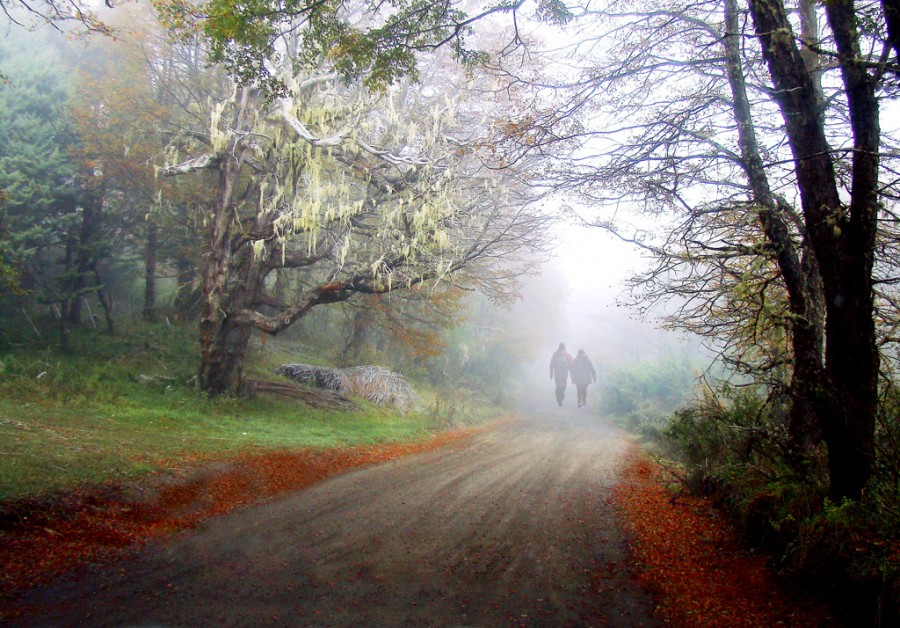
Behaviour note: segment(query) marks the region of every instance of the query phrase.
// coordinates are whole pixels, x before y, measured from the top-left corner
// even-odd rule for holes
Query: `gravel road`
[[[149,546],[141,556],[33,591],[28,598],[43,613],[20,621],[27,626],[554,626],[655,626],[652,600],[641,589],[629,567],[627,546],[615,522],[609,488],[615,484],[626,445],[620,432],[584,412],[547,406],[522,413],[463,442],[437,451],[351,471],[277,501],[207,521],[201,527]]]

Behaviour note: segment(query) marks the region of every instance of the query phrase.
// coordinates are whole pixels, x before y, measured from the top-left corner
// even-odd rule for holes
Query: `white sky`
[[[594,227],[566,226],[561,229],[555,260],[556,265],[562,270],[570,288],[571,299],[575,302],[582,301],[596,302],[606,299],[613,301],[624,289],[624,281],[630,274],[646,265],[639,251],[634,245],[623,242],[602,229]]]

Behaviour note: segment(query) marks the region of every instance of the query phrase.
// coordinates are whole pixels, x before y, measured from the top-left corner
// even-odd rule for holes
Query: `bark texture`
[[[826,3],[826,15],[835,39],[854,140],[850,205],[841,202],[834,161],[819,114],[816,88],[800,52],[781,0],[749,0],[749,8],[775,90],[774,96],[781,111],[793,157],[807,235],[821,272],[826,314],[825,384],[828,397],[820,420],[828,447],[832,497],[859,497],[871,473],[874,455],[874,431],[877,396],[878,356],[875,337],[873,280],[872,275],[877,217],[877,185],[879,130],[875,83],[860,61],[858,34],[853,2],[842,0]]]

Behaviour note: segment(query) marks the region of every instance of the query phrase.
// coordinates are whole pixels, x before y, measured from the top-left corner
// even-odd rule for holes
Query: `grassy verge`
[[[125,478],[176,465],[183,461],[223,458],[251,451],[306,448],[329,448],[380,443],[415,441],[425,438],[439,428],[436,418],[424,414],[400,416],[389,409],[363,405],[362,411],[352,413],[315,410],[299,404],[262,397],[250,400],[211,400],[195,393],[190,384],[197,360],[192,328],[149,326],[112,336],[89,330],[80,331],[69,354],[61,354],[53,346],[16,347],[0,354],[0,500],[8,500],[84,483]],[[271,372],[265,357],[257,355],[253,370]],[[271,350],[269,360],[281,357],[277,350]]]

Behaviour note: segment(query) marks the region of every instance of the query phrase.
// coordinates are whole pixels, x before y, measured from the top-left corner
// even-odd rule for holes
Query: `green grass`
[[[181,459],[223,458],[247,451],[308,447],[325,448],[420,440],[434,432],[438,424],[428,415],[399,415],[389,409],[363,404],[359,412],[321,411],[299,404],[260,396],[254,399],[209,399],[194,392],[190,384],[197,363],[191,328],[147,326],[130,333],[110,336],[89,329],[72,338],[73,351],[63,355],[51,346],[20,347],[0,355],[0,500],[15,499],[73,485],[125,478],[180,464]],[[256,355],[253,372],[272,372],[265,355]],[[275,363],[283,355],[273,349]]]

